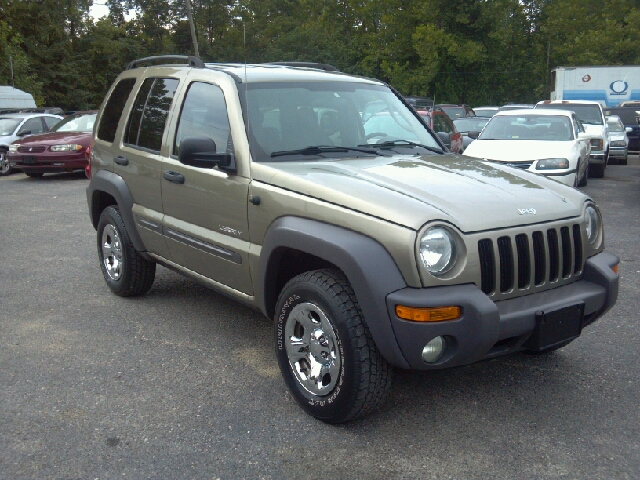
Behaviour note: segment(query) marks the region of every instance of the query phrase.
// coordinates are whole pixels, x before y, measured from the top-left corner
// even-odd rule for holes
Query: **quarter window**
[[[136,98],[125,133],[124,143],[153,151],[160,151],[162,144],[162,138],[167,118],[179,80],[168,78],[147,78],[143,83]]]
[[[98,130],[97,137],[108,142],[114,142],[116,130],[126,102],[136,82],[135,78],[129,78],[120,81],[115,87],[107,102],[102,114],[100,124]]]
[[[174,155],[178,155],[181,140],[186,137],[206,137],[211,139],[215,142],[217,154],[232,150],[231,136],[225,99],[222,90],[215,85],[199,82],[195,82],[190,85],[185,98],[180,116],[173,149]]]

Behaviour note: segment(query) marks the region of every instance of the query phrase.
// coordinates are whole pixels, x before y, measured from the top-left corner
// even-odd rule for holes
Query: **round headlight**
[[[592,206],[588,206],[585,213],[587,239],[593,246],[596,242],[601,228],[601,223],[600,216],[596,208]]]
[[[432,227],[425,232],[420,241],[420,260],[429,273],[436,276],[444,274],[452,268],[455,262],[456,252],[456,244],[452,235],[444,227]]]

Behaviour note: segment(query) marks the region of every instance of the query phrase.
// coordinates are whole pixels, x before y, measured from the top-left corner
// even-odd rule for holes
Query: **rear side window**
[[[168,78],[147,78],[140,89],[133,107],[125,133],[124,142],[129,145],[140,147],[152,151],[160,151],[162,143],[162,138],[167,118],[179,80]]]
[[[61,119],[54,117],[47,116],[43,118],[48,128],[50,129],[55,125],[61,121]]]
[[[120,81],[114,89],[103,111],[98,131],[98,138],[109,142],[113,142],[115,138],[115,133],[126,102],[136,82],[135,78],[128,78]]]

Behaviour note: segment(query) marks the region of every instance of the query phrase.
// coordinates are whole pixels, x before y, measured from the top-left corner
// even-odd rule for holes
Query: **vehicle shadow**
[[[16,181],[35,182],[45,182],[59,180],[88,180],[84,171],[85,170],[78,170],[71,172],[64,172],[46,173],[40,177],[30,177],[23,173],[21,178]]]

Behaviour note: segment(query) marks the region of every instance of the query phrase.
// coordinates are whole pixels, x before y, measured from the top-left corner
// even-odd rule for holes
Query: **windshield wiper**
[[[390,149],[394,147],[404,147],[413,148],[418,147],[423,148],[429,151],[440,154],[446,153],[441,149],[410,141],[401,139],[397,139],[395,140],[390,140],[379,143],[373,144],[366,144],[366,146],[373,147],[373,148]],[[359,147],[363,147],[364,145],[359,145]]]
[[[333,146],[310,146],[302,149],[272,152],[271,155],[272,158],[280,156],[291,155],[318,155],[322,153],[344,152],[355,151],[375,155],[380,155],[382,154],[373,149],[368,149],[351,147]]]

